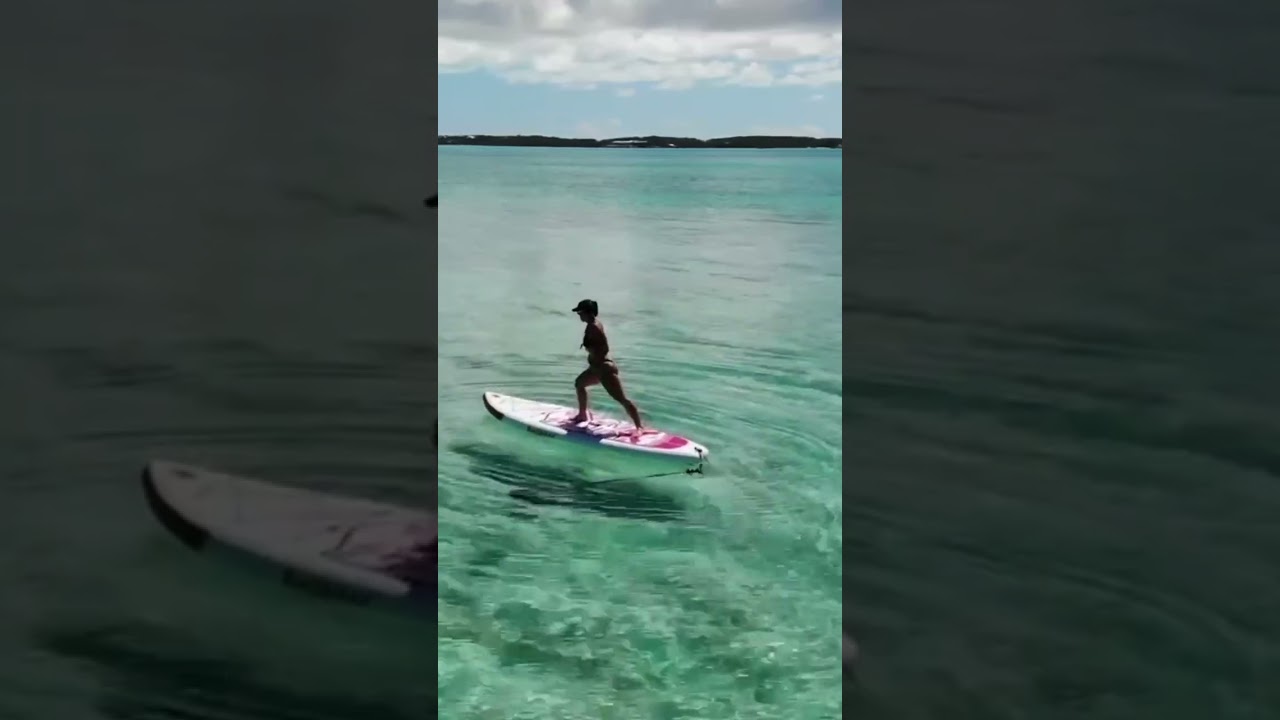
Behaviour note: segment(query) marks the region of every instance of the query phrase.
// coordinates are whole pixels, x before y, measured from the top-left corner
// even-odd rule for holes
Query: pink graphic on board
[[[434,524],[429,525],[413,523],[400,530],[397,545],[393,545],[382,557],[382,570],[406,582],[415,584],[434,583],[437,575],[438,561],[438,550],[437,529]]]
[[[572,422],[577,413],[570,410],[549,412],[544,418],[545,423],[560,427],[571,433],[585,435],[602,440],[606,439],[635,446],[668,450],[680,448],[691,443],[685,438],[660,431],[647,429],[638,434],[633,423],[610,418],[599,418],[590,415],[586,422]]]
[[[658,431],[647,432],[639,436],[616,437],[617,441],[640,446],[667,450],[679,448],[689,444],[688,439]]]

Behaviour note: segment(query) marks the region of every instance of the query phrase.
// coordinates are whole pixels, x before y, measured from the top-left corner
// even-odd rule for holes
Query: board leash
[[[699,451],[699,463],[694,467],[676,471],[671,471],[646,475],[612,478],[588,483],[591,485],[599,485],[616,482],[632,480],[640,480],[651,479],[684,475],[705,475],[703,468],[705,462],[703,453]]]
[[[699,463],[696,467],[681,470],[637,476],[633,476],[612,478],[591,482],[590,485],[600,485],[622,481],[651,479],[684,475],[704,475],[703,464]]]

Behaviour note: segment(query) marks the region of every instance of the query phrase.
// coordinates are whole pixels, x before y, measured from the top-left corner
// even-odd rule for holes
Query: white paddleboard
[[[709,452],[706,446],[682,436],[658,430],[648,429],[638,434],[633,423],[591,413],[588,421],[577,423],[571,422],[578,410],[573,408],[486,391],[483,396],[485,408],[497,419],[516,423],[536,434],[634,453],[651,458],[665,458],[692,463],[700,463],[708,459]]]
[[[315,592],[361,602],[381,600],[403,603],[424,612],[436,613],[437,561],[437,522],[434,514],[366,500],[337,496],[250,479],[166,461],[152,461],[143,471],[144,491],[154,514],[168,530],[196,551],[230,550],[276,568],[285,582]]]

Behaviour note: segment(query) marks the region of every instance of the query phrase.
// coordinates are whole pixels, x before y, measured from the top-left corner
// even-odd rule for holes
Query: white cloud
[[[486,68],[513,82],[583,87],[613,84],[645,84],[670,91],[704,84],[829,86],[842,84],[842,4],[831,0],[442,0],[439,11],[438,64],[441,73]]]
[[[752,86],[768,86],[773,84],[775,79],[769,67],[758,62],[753,61],[741,68],[728,82],[739,85]]]
[[[617,90],[616,93],[617,96],[623,98],[628,98],[633,97],[636,93],[635,89],[630,87],[624,87]]]
[[[812,102],[819,102],[824,100],[825,96],[822,94],[814,94],[809,97]]]

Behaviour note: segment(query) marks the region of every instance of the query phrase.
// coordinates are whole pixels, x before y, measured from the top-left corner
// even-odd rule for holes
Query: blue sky
[[[842,135],[842,4],[828,0],[441,0],[438,66],[441,134],[543,134],[584,137],[662,134],[703,137],[746,134]]]

